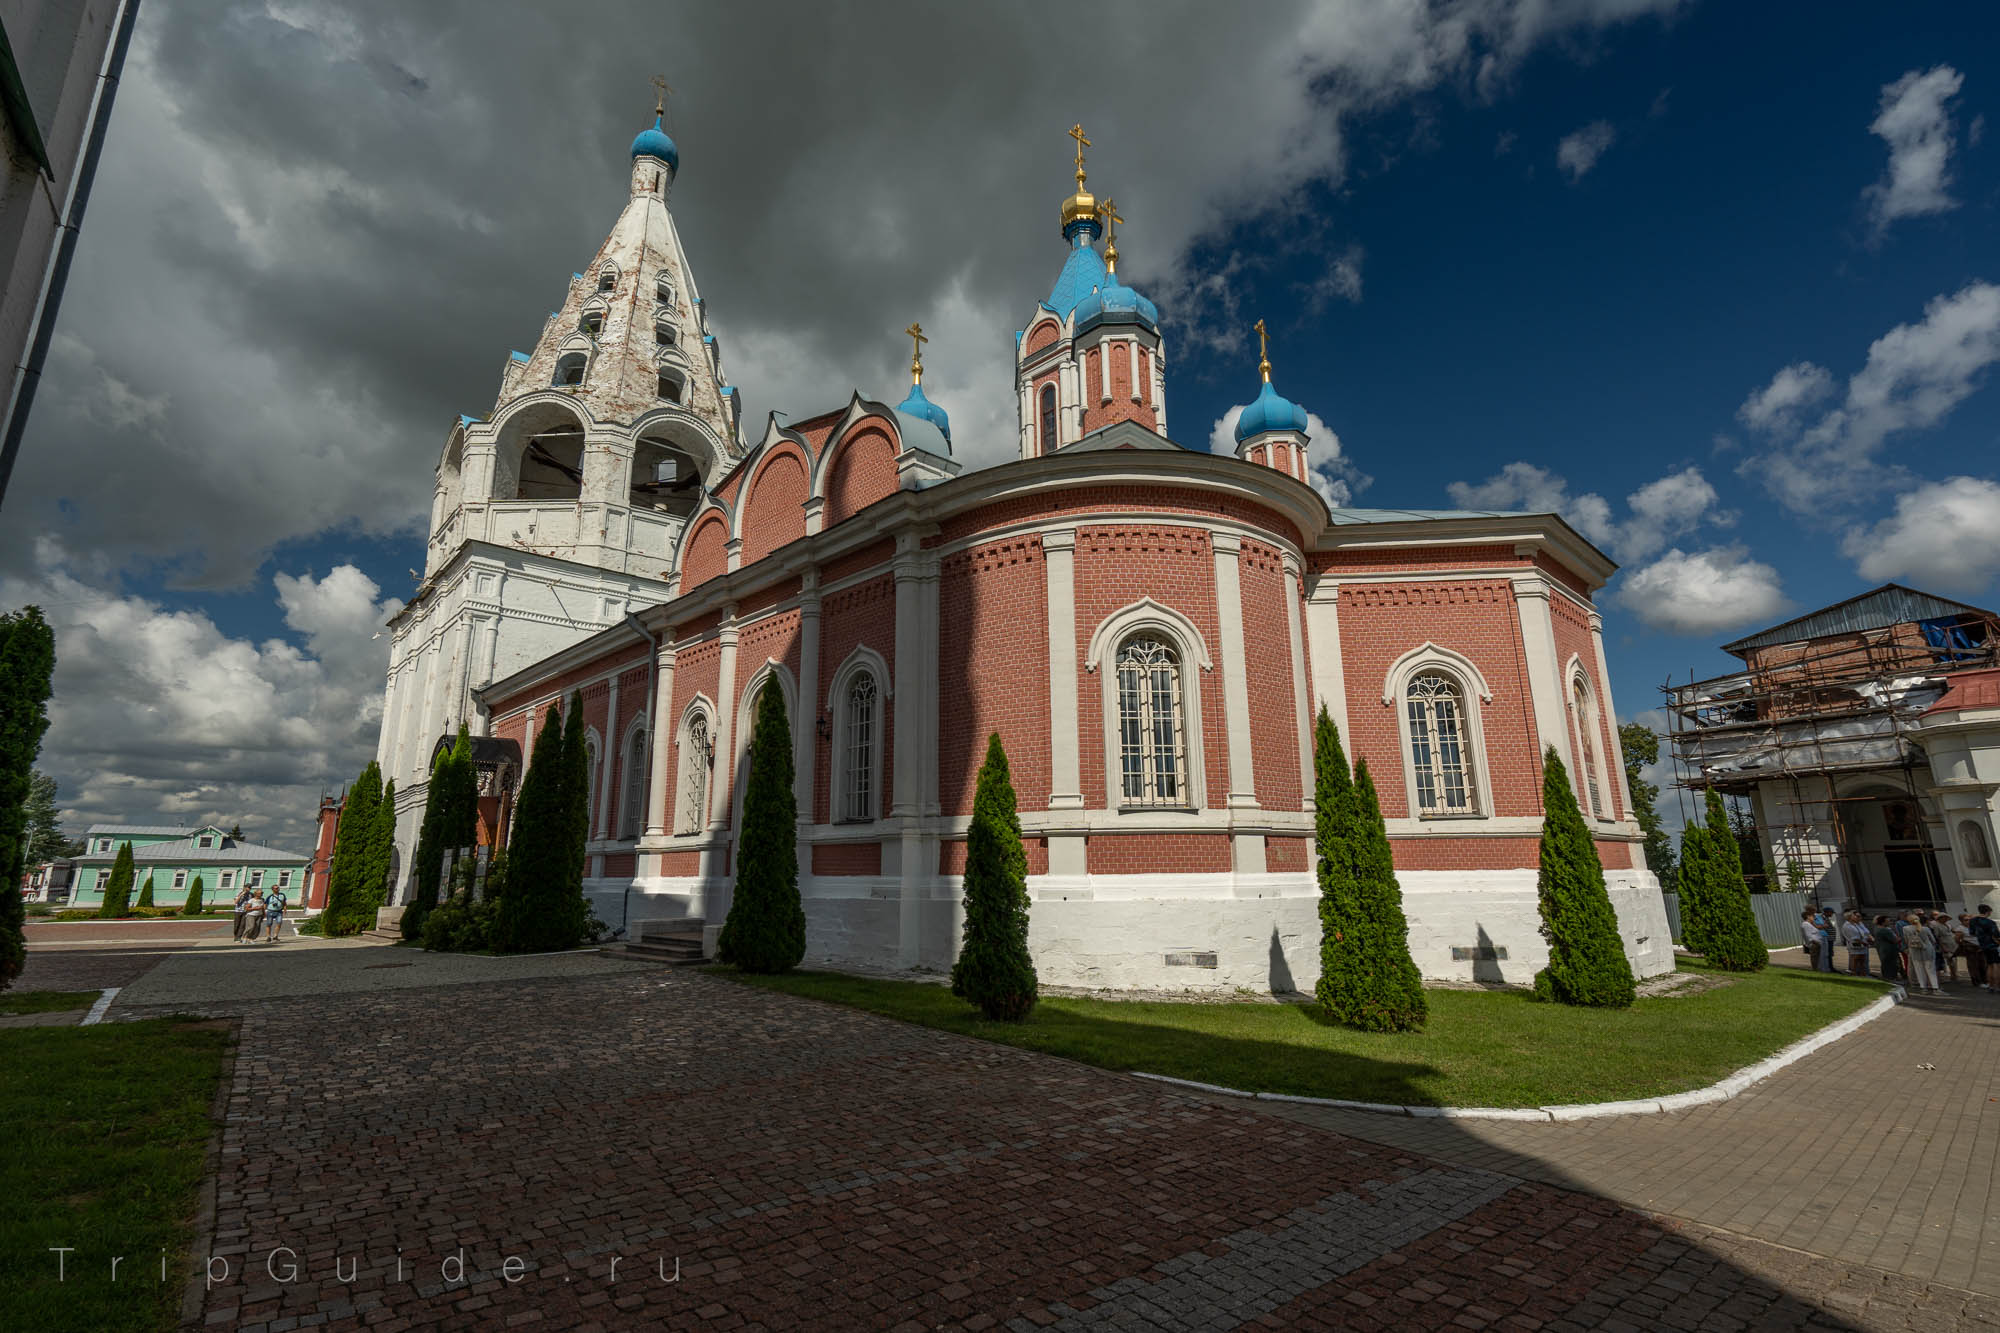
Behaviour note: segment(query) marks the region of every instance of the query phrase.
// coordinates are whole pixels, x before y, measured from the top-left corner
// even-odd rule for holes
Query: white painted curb
[[[1312,1105],[1422,1118],[1473,1119],[1555,1122],[1618,1116],[1666,1113],[1733,1098],[1756,1083],[1854,1031],[1904,1002],[1908,994],[1902,986],[1892,986],[1890,991],[1857,1012],[1831,1024],[1708,1087],[1658,1098],[1522,1108],[1410,1106],[1248,1091],[1133,1070],[1135,1077],[1235,1097]]]
[[[93,1025],[101,1022],[105,1014],[116,996],[122,988],[114,987],[104,989],[87,1014],[80,1022],[78,1026]]]

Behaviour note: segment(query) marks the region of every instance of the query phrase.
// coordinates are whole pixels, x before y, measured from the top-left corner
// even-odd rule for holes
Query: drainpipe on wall
[[[657,660],[658,640],[634,614],[627,612],[624,622],[646,641],[650,649],[646,674],[647,685],[644,736],[644,751],[650,764],[652,752],[651,734],[656,722],[654,710],[658,664]],[[632,882],[628,879],[621,904],[621,925],[613,934],[614,939],[624,937],[629,926],[629,896]],[[640,836],[643,837],[649,812],[641,819]],[[650,785],[650,773],[646,777]]]

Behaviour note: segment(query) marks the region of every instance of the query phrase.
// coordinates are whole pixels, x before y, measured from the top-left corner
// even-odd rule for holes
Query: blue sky
[[[526,344],[623,203],[623,147],[650,111],[647,75],[668,68],[684,162],[672,205],[752,422],[897,390],[909,319],[933,332],[928,380],[970,464],[997,462],[1012,449],[1011,339],[1062,263],[1055,205],[1068,188],[1068,123],[1090,128],[1092,185],[1124,206],[1121,273],[1163,308],[1173,435],[1198,446],[1255,387],[1255,319],[1270,322],[1277,384],[1339,437],[1315,442],[1329,485],[1370,506],[1558,508],[1626,566],[1602,598],[1620,714],[1652,708],[1663,677],[1726,669],[1719,642],[1890,578],[1990,604],[2000,569],[1999,402],[1986,380],[2000,349],[1993,148],[1985,118],[2000,80],[2000,45],[1974,5],[1780,7],[1618,0],[1558,6],[1445,0],[1425,7],[1333,4],[1107,11],[1060,51],[1045,48],[1047,11],[874,10],[844,28],[814,6],[778,35],[705,5],[607,10],[617,52],[528,7],[381,15],[364,7],[241,5],[208,22],[168,6],[144,14],[46,389],[0,537],[0,592],[68,608],[57,720],[44,754],[77,818],[225,818],[302,841],[314,799],[372,753],[383,649],[372,628],[410,587],[435,454],[457,413],[488,411],[506,350]],[[522,78],[543,67],[574,68],[575,85]],[[904,71],[897,80],[853,82],[872,61]],[[938,56],[980,50],[979,68]]]

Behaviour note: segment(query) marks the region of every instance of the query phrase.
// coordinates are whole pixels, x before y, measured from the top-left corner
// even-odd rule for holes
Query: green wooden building
[[[227,904],[245,886],[265,892],[275,887],[284,891],[293,905],[302,905],[309,857],[233,838],[218,827],[135,826],[102,824],[90,826],[85,835],[86,853],[76,859],[71,907],[93,907],[101,904],[120,845],[132,845],[135,874],[130,901],[136,904],[150,875],[154,906],[164,908],[184,906],[196,876],[203,881],[204,903]]]

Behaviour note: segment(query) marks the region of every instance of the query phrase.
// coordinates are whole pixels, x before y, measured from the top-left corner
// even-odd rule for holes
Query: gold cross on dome
[[[921,348],[929,339],[923,334],[920,323],[914,323],[904,332],[913,339],[913,356],[911,367],[914,384],[920,384],[922,375]]]
[[[1066,133],[1076,141],[1075,163],[1079,187],[1085,178],[1083,149],[1091,145],[1091,141],[1086,136],[1079,122]]]
[[[664,75],[656,75],[650,80],[656,91],[656,117],[664,114],[664,99],[674,91],[667,83]]]
[[[1260,341],[1260,373],[1264,381],[1268,383],[1270,379],[1271,366],[1268,359],[1268,337],[1265,322],[1261,317],[1254,326]]]
[[[1108,272],[1114,274],[1118,255],[1116,243],[1115,227],[1125,221],[1117,212],[1115,201],[1107,196],[1100,205],[1099,212],[1104,223],[1107,243],[1105,258]]]

